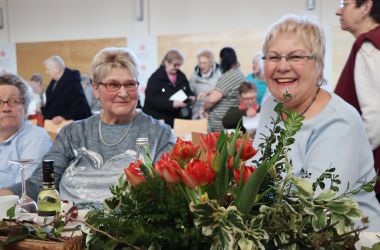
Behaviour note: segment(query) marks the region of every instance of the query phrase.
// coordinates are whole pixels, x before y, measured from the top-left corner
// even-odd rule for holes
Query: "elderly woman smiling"
[[[263,46],[265,79],[268,87],[273,97],[269,97],[262,106],[260,123],[253,145],[258,145],[262,140],[261,134],[269,135],[265,126],[270,125],[271,117],[275,117],[274,109],[275,101],[284,101],[284,94],[289,93],[292,97],[284,102],[285,107],[298,113],[305,117],[301,130],[295,135],[295,143],[291,147],[289,155],[293,162],[293,170],[295,175],[300,176],[306,172],[310,174],[310,178],[314,180],[319,177],[321,173],[330,167],[334,167],[342,182],[340,192],[344,191],[349,183],[349,190],[352,190],[375,177],[374,165],[372,154],[363,123],[358,113],[348,104],[334,94],[328,92],[320,87],[323,82],[323,74],[325,47],[323,32],[319,26],[308,19],[295,16],[286,16],[272,26],[267,33]],[[353,197],[359,204],[364,214],[370,218],[369,231],[380,231],[380,206],[376,200],[374,192],[361,192]],[[282,115],[283,120],[286,120],[286,116]]]
[[[110,195],[109,187],[116,183],[117,179],[123,172],[123,168],[127,167],[130,163],[135,161],[136,155],[135,143],[137,138],[146,137],[149,141],[150,156],[154,162],[174,144],[175,139],[171,131],[170,127],[135,109],[138,99],[137,89],[138,66],[135,55],[126,48],[107,48],[100,51],[95,57],[92,63],[92,75],[94,82],[93,86],[95,95],[100,101],[103,108],[102,112],[87,119],[75,122],[63,128],[58,135],[50,152],[46,155],[45,159],[53,159],[55,163],[56,183],[62,199],[77,202],[101,202]],[[30,197],[35,198],[41,188],[42,172],[41,165],[27,182]],[[13,193],[20,193],[20,185],[8,187]]]

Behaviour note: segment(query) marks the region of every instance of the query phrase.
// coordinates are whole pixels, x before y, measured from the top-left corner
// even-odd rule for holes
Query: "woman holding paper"
[[[145,92],[145,103],[143,109],[143,111],[157,119],[162,119],[169,125],[173,127],[174,118],[191,119],[191,104],[195,97],[189,86],[189,82],[183,72],[179,70],[179,69],[183,62],[183,55],[178,49],[171,49],[165,55],[159,68],[149,78]]]

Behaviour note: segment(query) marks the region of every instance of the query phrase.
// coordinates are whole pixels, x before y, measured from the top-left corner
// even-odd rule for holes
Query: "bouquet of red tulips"
[[[201,135],[199,145],[178,138],[171,152],[166,152],[154,165],[147,154],[144,162],[139,161],[129,165],[115,186],[111,188],[112,197],[106,200],[104,209],[92,211],[88,214],[87,223],[97,230],[88,230],[87,243],[90,249],[251,249],[278,249],[317,248],[329,246],[340,247],[351,247],[358,239],[357,232],[353,227],[352,220],[358,218],[361,214],[356,203],[346,194],[335,197],[338,182],[333,174],[334,169],[330,168],[314,183],[307,179],[291,175],[291,163],[287,156],[288,146],[294,142],[293,136],[301,128],[303,117],[285,109],[279,103],[275,109],[279,115],[274,120],[270,135],[260,147],[261,155],[260,159],[253,162],[249,161],[258,151],[252,147],[252,140],[240,133],[238,129],[230,135],[224,132]],[[329,190],[324,191],[318,196],[313,194],[325,179],[332,183]],[[286,112],[287,118],[284,126],[279,126],[281,112]]]

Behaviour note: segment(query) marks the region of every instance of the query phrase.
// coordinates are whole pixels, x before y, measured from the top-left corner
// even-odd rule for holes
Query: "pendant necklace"
[[[303,116],[309,109],[315,101],[318,94],[320,90],[320,87],[318,87],[318,89],[311,102],[310,103],[300,115],[301,115]]]
[[[129,131],[130,127],[131,127],[134,120],[133,118],[129,125],[125,132],[117,141],[113,143],[109,143],[105,142],[104,138],[103,138],[101,130],[102,130],[101,125],[102,127],[102,116],[100,116],[98,130],[100,139],[103,144],[107,146],[113,146],[117,145],[122,142],[127,135]]]

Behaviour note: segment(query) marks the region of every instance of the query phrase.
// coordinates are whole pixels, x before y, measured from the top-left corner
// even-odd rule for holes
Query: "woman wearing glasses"
[[[341,182],[339,193],[343,193],[349,184],[349,191],[357,188],[362,184],[371,180],[375,177],[374,165],[371,150],[362,120],[356,111],[339,97],[332,93],[328,92],[320,87],[324,81],[323,74],[325,47],[323,32],[317,24],[307,19],[294,16],[286,16],[273,25],[266,35],[263,47],[265,79],[269,90],[273,97],[269,97],[264,103],[260,112],[261,116],[258,129],[254,141],[255,147],[263,141],[261,134],[269,135],[268,130],[265,126],[271,127],[271,117],[276,118],[274,110],[275,100],[283,102],[285,107],[305,117],[302,128],[295,136],[295,142],[291,147],[289,157],[293,163],[293,171],[295,176],[304,176],[306,172],[313,181],[330,167],[335,168]],[[359,204],[365,216],[369,216],[371,231],[380,231],[380,206],[375,197],[374,192],[361,192],[353,197]],[[286,93],[290,94],[291,98],[283,99]],[[282,113],[282,119],[286,121],[286,116]]]
[[[137,138],[143,137],[148,138],[151,159],[155,162],[159,159],[160,155],[169,149],[174,143],[175,139],[169,126],[165,125],[145,114],[136,110],[138,98],[137,88],[138,67],[135,55],[126,48],[107,48],[100,51],[95,57],[92,63],[92,74],[95,97],[99,99],[102,106],[101,114],[95,115],[87,119],[75,122],[63,128],[58,135],[52,148],[45,158],[54,160],[56,179],[62,199],[77,202],[93,202],[100,203],[105,198],[110,196],[109,187],[115,184],[119,176],[123,173],[123,169],[136,159],[135,143]],[[41,186],[42,171],[40,166],[27,182],[29,195],[35,199]],[[20,193],[20,186],[11,186],[10,190],[15,193]]]
[[[193,93],[190,89],[189,82],[184,73],[179,69],[183,63],[184,58],[181,52],[177,49],[171,49],[165,55],[160,66],[149,78],[145,92],[145,102],[143,108],[144,112],[154,117],[154,118],[163,120],[172,127],[175,118],[191,119],[192,112],[191,107],[192,101],[196,99]],[[183,92],[183,94],[187,96],[187,100],[171,100],[170,97],[179,92]]]
[[[342,30],[349,31],[356,39],[344,68],[339,79],[335,92],[339,96],[352,105],[359,111],[363,119],[373,152],[376,170],[380,172],[380,104],[379,100],[380,92],[380,72],[379,68],[380,62],[380,0],[357,0],[353,1],[341,0],[340,8],[335,12],[339,17]],[[380,202],[380,182],[378,182],[376,188],[377,197]]]
[[[26,120],[26,112],[30,99],[26,84],[20,77],[12,74],[5,74],[0,77],[0,188],[12,185],[21,181],[21,177],[18,168],[9,164],[8,161],[13,160],[32,159],[38,161],[48,152],[52,144],[49,136],[45,130],[32,124]],[[35,166],[30,166],[25,172],[27,178],[33,173]]]

